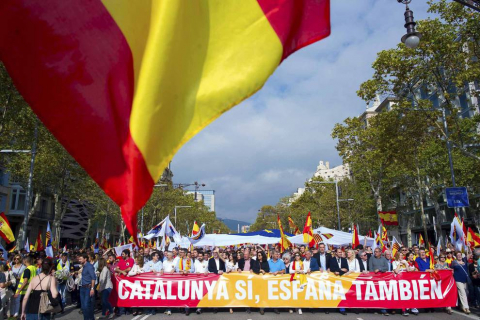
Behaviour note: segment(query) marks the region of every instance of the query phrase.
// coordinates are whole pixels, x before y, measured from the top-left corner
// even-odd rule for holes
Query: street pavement
[[[328,314],[321,312],[312,313],[308,310],[303,310],[303,316],[296,313],[291,314],[285,309],[278,315],[267,309],[265,315],[261,315],[253,308],[251,315],[240,309],[231,314],[226,310],[220,310],[217,314],[207,311],[199,315],[193,312],[188,317],[178,312],[174,312],[170,317],[160,312],[155,315],[148,315],[144,314],[139,316],[128,315],[124,315],[120,317],[115,317],[116,320],[176,320],[260,320],[264,319],[287,320],[295,319],[310,320],[367,320],[405,319],[418,320],[457,320],[480,319],[480,310],[472,310],[471,315],[466,315],[458,311],[454,310],[451,316],[439,310],[433,313],[421,313],[417,316],[412,315],[405,317],[398,313],[387,317],[378,314],[362,312],[358,314],[350,312],[346,316],[339,314],[337,310],[333,310]],[[54,319],[69,320],[83,320],[83,315],[79,314],[79,309],[68,307],[63,315],[57,315]],[[101,312],[96,312],[95,317],[100,316]],[[190,310],[195,311],[195,309]]]

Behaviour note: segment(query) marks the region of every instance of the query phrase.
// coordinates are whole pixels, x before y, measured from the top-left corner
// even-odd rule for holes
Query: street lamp
[[[176,227],[177,218],[177,208],[190,208],[193,206],[175,206],[174,209],[174,213],[175,229],[177,226]],[[187,231],[188,233],[188,230]]]
[[[207,185],[203,183],[199,183],[196,181],[193,183],[189,183],[185,184],[183,183],[179,183],[178,186],[180,188],[191,186],[194,186],[195,190],[194,197],[194,201],[197,202],[197,192],[200,187],[204,187]]]
[[[419,44],[420,40],[422,36],[420,32],[416,32],[415,27],[416,23],[414,20],[413,11],[407,6],[412,0],[397,0],[398,2],[406,5],[406,10],[404,14],[405,18],[405,23],[404,27],[406,28],[407,32],[401,39],[402,43],[404,43],[408,48],[415,49]]]

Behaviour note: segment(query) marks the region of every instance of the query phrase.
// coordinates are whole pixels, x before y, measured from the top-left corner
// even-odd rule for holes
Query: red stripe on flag
[[[19,91],[45,125],[68,151],[115,202],[122,207],[122,213],[130,233],[136,235],[136,213],[151,195],[153,182],[140,152],[130,136],[129,124],[134,88],[133,57],[124,35],[101,2],[84,0],[80,1],[0,1],[0,56]]]
[[[330,35],[331,30],[330,25],[330,0],[257,0],[265,15],[269,21],[283,45],[283,52],[282,61],[294,52],[312,43],[320,40]]]

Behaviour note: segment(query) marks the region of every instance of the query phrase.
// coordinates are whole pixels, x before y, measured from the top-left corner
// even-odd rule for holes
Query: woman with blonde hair
[[[399,251],[395,254],[395,259],[392,263],[392,268],[394,273],[397,274],[402,271],[406,270],[408,265],[407,261],[406,261],[403,253]]]
[[[357,259],[356,258],[356,254],[354,250],[352,249],[350,249],[346,251],[347,260],[349,268],[348,272],[344,274],[347,275],[351,273],[360,273],[360,265]]]
[[[18,254],[14,256],[11,270],[14,278],[15,278],[15,282],[12,287],[12,288],[15,293],[16,287],[20,281],[21,276],[26,267],[22,262],[23,262],[23,258]],[[16,298],[12,296],[10,300],[10,316],[16,318],[19,316],[20,308],[20,295]]]

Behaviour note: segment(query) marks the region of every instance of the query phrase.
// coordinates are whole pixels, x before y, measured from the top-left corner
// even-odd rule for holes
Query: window
[[[13,189],[12,190],[11,201],[11,205],[10,210],[14,210],[21,211],[25,210],[25,207],[26,193],[23,189],[15,188]]]

